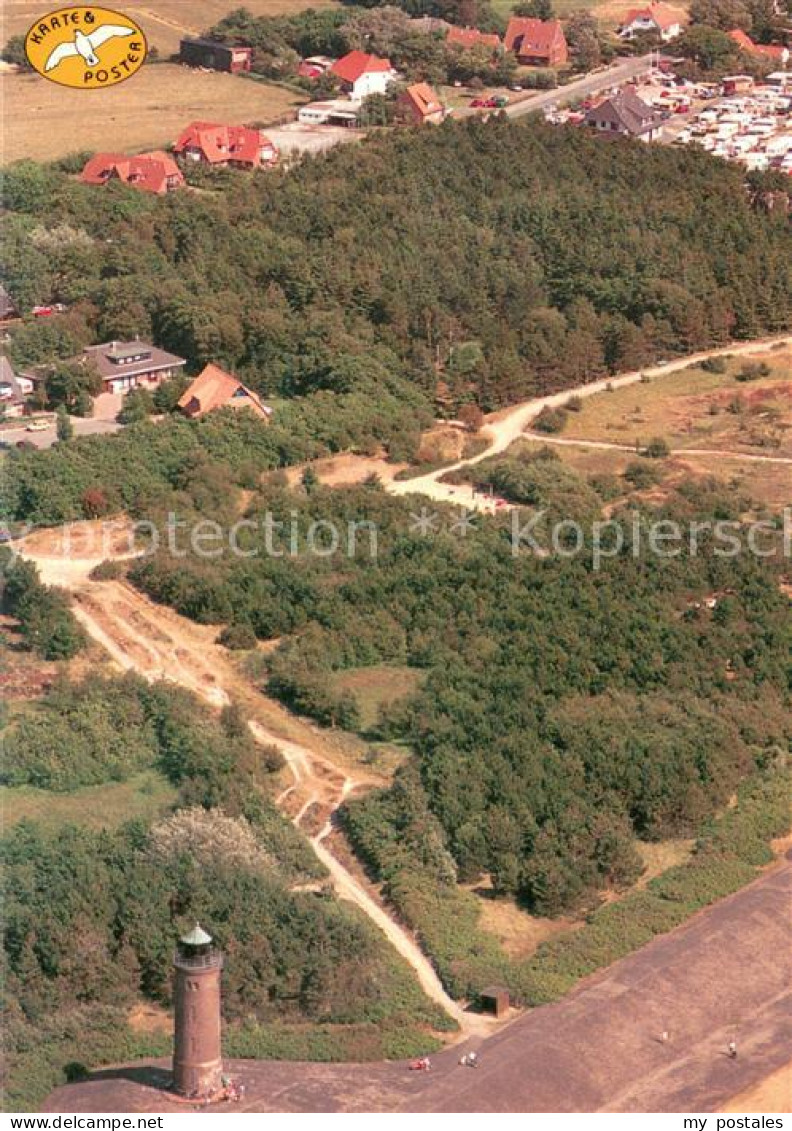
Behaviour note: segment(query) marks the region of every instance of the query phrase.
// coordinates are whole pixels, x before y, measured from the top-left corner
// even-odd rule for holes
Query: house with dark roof
[[[278,159],[278,150],[272,141],[259,129],[238,125],[231,125],[202,121],[193,121],[182,132],[174,145],[174,152],[189,161],[199,162],[215,167],[234,167],[251,169],[275,164]]]
[[[564,65],[568,60],[568,48],[561,23],[558,19],[542,20],[533,18],[513,17],[509,21],[504,41],[505,49],[514,53],[520,65],[553,67]]]
[[[132,341],[114,341],[86,347],[78,360],[83,364],[94,366],[101,377],[104,392],[125,394],[134,388],[154,389],[164,381],[180,373],[186,363],[184,359],[137,339]]]
[[[399,96],[397,100],[398,117],[407,124],[438,124],[443,121],[446,114],[445,108],[438,95],[431,86],[425,83],[417,83],[408,87]]]
[[[485,33],[474,27],[463,27],[451,26],[448,31],[446,39],[447,44],[465,49],[470,49],[480,46],[488,47],[495,51],[499,49],[501,45],[500,37],[496,34]]]
[[[111,153],[98,153],[89,159],[80,175],[80,181],[90,185],[104,185],[111,181],[116,180],[144,191],[156,194],[164,194],[182,186],[184,182],[184,176],[173,157],[161,150],[133,156]]]
[[[189,66],[205,68],[234,74],[247,72],[251,70],[253,55],[252,46],[235,46],[204,38],[187,37],[180,40],[179,62]]]
[[[585,124],[604,134],[628,136],[650,141],[663,122],[655,110],[641,99],[630,86],[611,97],[604,100],[587,112],[584,119]]]
[[[359,50],[353,50],[335,62],[328,71],[340,80],[341,88],[354,99],[360,100],[374,93],[384,93],[397,75],[389,59],[369,54]]]
[[[649,33],[656,34],[664,43],[680,35],[687,20],[685,12],[660,2],[652,3],[645,7],[632,9],[627,12],[618,30],[619,36],[624,39],[631,39],[640,34]]]
[[[178,406],[185,415],[191,418],[196,418],[216,409],[228,407],[236,410],[247,409],[260,419],[268,421],[273,409],[263,403],[256,393],[248,388],[236,378],[219,367],[210,362],[186,390],[178,402]]]

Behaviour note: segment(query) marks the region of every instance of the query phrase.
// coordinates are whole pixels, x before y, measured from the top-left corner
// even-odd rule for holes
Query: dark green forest
[[[377,736],[407,741],[416,752],[420,781],[411,782],[434,817],[458,875],[467,880],[489,871],[500,892],[514,894],[537,911],[555,913],[608,884],[619,886],[637,875],[633,836],[651,839],[688,834],[725,803],[740,781],[789,745],[792,619],[773,564],[746,553],[726,558],[706,536],[698,553],[660,557],[635,550],[627,511],[624,548],[595,567],[590,545],[574,557],[514,555],[511,519],[487,520],[465,538],[446,529],[429,538],[410,530],[411,502],[390,497],[374,483],[350,490],[313,487],[308,495],[265,486],[246,514],[254,526],[239,539],[247,558],[227,554],[211,560],[162,554],[138,560],[129,577],[154,598],[199,621],[250,626],[260,638],[287,637],[271,658],[268,688],[298,712],[356,728],[355,709],[331,691],[332,672],[386,663],[412,666],[426,672],[417,695],[384,711]],[[744,501],[726,487],[707,481],[683,486],[665,506],[644,511],[640,521],[738,519]],[[546,496],[534,493],[533,506],[582,521],[597,514],[597,492],[569,470],[544,477]],[[308,526],[317,519],[330,520],[343,532],[349,522],[371,522],[377,529],[376,558],[362,535],[355,556],[341,550],[325,558],[306,552]],[[298,556],[267,554],[265,516],[300,530]],[[715,608],[701,606],[714,593]]]
[[[6,170],[5,198],[9,213],[2,265],[9,288],[24,308],[34,302],[63,301],[70,312],[48,325],[22,326],[10,348],[20,365],[69,354],[86,341],[139,334],[187,358],[193,370],[210,359],[230,367],[266,396],[304,396],[322,389],[337,394],[372,392],[383,366],[393,382],[405,381],[430,402],[441,379],[457,404],[473,400],[486,410],[590,377],[735,338],[751,337],[788,326],[792,287],[788,218],[753,206],[740,169],[685,148],[605,144],[580,129],[494,120],[446,124],[441,129],[378,137],[305,161],[294,170],[222,178],[223,191],[154,199],[117,185],[96,193],[56,169],[21,163]]]

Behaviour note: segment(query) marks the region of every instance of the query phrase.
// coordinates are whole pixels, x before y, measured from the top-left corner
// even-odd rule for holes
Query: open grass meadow
[[[107,89],[87,92],[65,88],[31,74],[3,74],[0,78],[0,91],[5,109],[4,162],[27,158],[43,161],[54,160],[74,152],[104,149],[126,152],[169,146],[193,118],[263,125],[274,123],[305,100],[283,87],[215,72],[200,72],[174,64],[147,65],[131,80]]]
[[[631,445],[657,436],[664,438],[672,449],[709,449],[761,455],[792,456],[792,350],[767,351],[754,357],[729,359],[725,373],[714,373],[695,366],[643,383],[585,398],[580,411],[569,414],[563,434],[565,439],[585,439]],[[758,364],[769,366],[769,374],[749,380],[740,379],[747,366]]]
[[[169,810],[176,801],[176,790],[156,771],[150,770],[136,775],[125,781],[85,787],[70,792],[60,793],[26,786],[0,787],[0,810],[4,827],[9,828],[25,818],[53,830],[65,824],[76,824],[94,829],[116,827],[127,821],[139,819],[147,824]]]
[[[348,692],[353,696],[360,712],[361,726],[364,732],[376,724],[379,714],[380,708],[390,705],[397,700],[409,696],[417,690],[421,683],[422,673],[410,667],[391,665],[379,665],[370,667],[344,671],[335,674],[332,680],[332,687],[335,692]]]

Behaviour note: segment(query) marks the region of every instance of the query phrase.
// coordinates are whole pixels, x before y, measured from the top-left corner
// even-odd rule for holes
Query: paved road
[[[528,99],[513,103],[505,108],[504,112],[511,117],[517,117],[550,107],[568,104],[650,72],[652,67],[653,54],[618,61],[606,69],[588,74],[569,84],[546,92],[539,93]]]
[[[403,1063],[361,1065],[236,1061],[227,1067],[246,1084],[246,1102],[237,1109],[258,1112],[407,1111],[486,1112],[714,1112],[731,1098],[787,1064],[792,1040],[792,861],[788,858],[746,888],[698,914],[686,924],[589,979],[560,1002],[527,1013],[489,1039],[447,1050],[434,1058],[430,1074],[411,1073]],[[168,1067],[165,1061],[97,1071],[90,1081],[61,1088],[52,1093],[41,1109],[48,1112],[167,1111],[174,1108],[161,1088],[167,1086]],[[481,1066],[474,1072],[457,1065],[461,1050],[478,1046]],[[735,1038],[739,1054],[734,1062],[726,1056],[727,1043]],[[657,1038],[664,1029],[671,1034],[665,1045]]]
[[[19,441],[27,441],[39,448],[50,448],[56,440],[56,428],[53,420],[52,424],[46,431],[34,432],[27,431],[24,424],[18,427],[0,429],[0,443],[14,448]],[[84,419],[71,417],[75,436],[80,436],[118,432],[123,426],[112,421],[96,419]]]

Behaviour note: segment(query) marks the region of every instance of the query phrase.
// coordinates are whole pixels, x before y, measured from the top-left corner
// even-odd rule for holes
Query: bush
[[[746,362],[741,368],[735,376],[736,381],[743,383],[751,382],[763,377],[769,376],[771,372],[771,368],[764,362],[759,363],[751,362]]]
[[[219,643],[231,650],[248,650],[256,647],[257,639],[255,632],[249,623],[232,623],[224,628],[217,638]]]
[[[4,573],[2,599],[2,608],[19,621],[20,631],[28,646],[46,660],[69,660],[84,647],[86,640],[83,632],[72,613],[68,599],[62,591],[43,585],[39,578],[38,571],[32,563],[16,558],[4,547],[0,553],[0,572]]]
[[[659,469],[641,461],[631,461],[626,467],[623,473],[623,478],[635,488],[641,490],[657,485],[662,480],[662,473]]]
[[[670,453],[670,449],[666,440],[661,437],[655,437],[650,440],[642,451],[641,454],[648,458],[657,459],[666,458]]]
[[[119,580],[125,576],[126,572],[126,566],[123,562],[109,559],[101,562],[91,570],[90,576],[91,580],[100,581]]]
[[[547,434],[556,434],[562,432],[566,425],[567,421],[567,413],[564,408],[553,408],[545,407],[532,422],[532,430]]]
[[[705,372],[711,374],[723,374],[727,372],[728,365],[725,357],[721,356],[717,356],[708,358],[701,362],[700,368]]]

